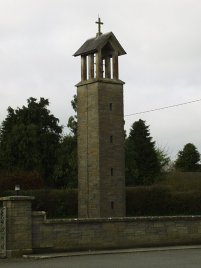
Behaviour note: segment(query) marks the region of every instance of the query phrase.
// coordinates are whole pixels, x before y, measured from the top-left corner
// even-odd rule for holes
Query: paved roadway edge
[[[95,255],[115,254],[136,253],[144,252],[163,251],[178,250],[197,249],[201,249],[201,245],[196,245],[198,246],[180,246],[164,247],[144,248],[125,249],[109,250],[100,250],[94,251],[96,250],[91,251],[71,252],[56,253],[42,254],[37,254],[23,255],[23,258],[30,259],[46,259],[64,257],[84,256]]]

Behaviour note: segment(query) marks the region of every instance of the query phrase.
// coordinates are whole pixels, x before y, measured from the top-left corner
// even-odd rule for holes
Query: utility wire
[[[177,104],[163,107],[151,109],[152,110],[141,111],[143,112],[138,112],[130,114],[125,115],[124,117],[126,117],[134,115],[142,114],[156,111],[167,109],[171,108],[185,105],[201,101],[201,99],[196,99],[198,100],[194,100],[187,102]]]
[[[201,100],[201,99],[196,99],[198,100],[194,100],[186,102],[173,105],[163,107],[157,108],[152,109],[140,112],[138,112],[130,114],[124,115],[124,117],[127,117],[135,115],[147,113],[161,110],[172,108],[185,105],[197,102],[200,102]],[[68,126],[64,126],[62,127],[66,127]]]

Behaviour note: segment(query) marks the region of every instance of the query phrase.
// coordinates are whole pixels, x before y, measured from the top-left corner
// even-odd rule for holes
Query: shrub
[[[31,189],[39,189],[43,187],[45,185],[44,184],[43,180],[41,176],[38,172],[22,171],[18,171],[13,171],[12,172],[6,171],[3,172],[2,170],[0,173],[0,192],[2,192],[8,190],[13,190],[15,187],[15,185],[20,185],[20,188],[24,190]]]
[[[170,172],[166,174],[160,182],[157,182],[158,185],[165,186],[169,186],[175,191],[185,192],[190,191],[200,191],[201,193],[201,172],[185,172],[173,171],[175,172]]]
[[[126,191],[126,212],[127,216],[144,216],[153,215],[151,216],[158,215],[166,215],[169,201],[170,200],[171,192],[169,187],[161,186],[148,186],[146,187],[128,187]]]
[[[127,188],[126,197],[127,216],[152,216],[159,215],[157,216],[179,215],[201,215],[201,192],[192,191],[190,192],[182,192],[172,191],[171,187],[159,186],[151,187],[133,187]]]
[[[172,192],[171,197],[171,198],[169,201],[169,213],[172,215],[200,215],[201,213],[201,192]]]
[[[77,217],[78,205],[77,190],[75,189],[64,190],[50,189],[44,189],[40,190],[36,190],[20,191],[20,195],[30,196],[34,196],[35,198],[32,205],[32,209],[35,211],[44,211],[47,213],[47,217],[50,218],[56,218],[73,217]],[[7,195],[12,195],[16,194],[12,191],[6,191],[8,192],[4,192],[4,196]]]
[[[172,191],[171,187],[163,186],[149,186],[145,187],[128,187],[126,190],[126,216],[157,216],[180,215],[201,215],[201,192],[197,192],[193,191],[185,192]],[[34,190],[20,191],[20,195],[35,196],[35,199],[32,206],[34,211],[47,211],[47,218],[76,218],[78,215],[78,194],[77,189],[65,189],[61,190],[51,189],[43,189],[41,190]],[[7,191],[2,195],[15,195],[15,191]]]

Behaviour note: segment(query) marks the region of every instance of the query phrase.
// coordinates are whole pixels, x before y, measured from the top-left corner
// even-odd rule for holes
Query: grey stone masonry
[[[3,206],[6,207],[6,213],[7,217],[6,226],[6,257],[17,257],[23,254],[32,252],[32,212],[31,203],[34,198],[29,196],[10,196],[8,197],[1,197],[0,202],[3,202]]]
[[[123,104],[123,86],[124,82],[119,79],[119,70],[118,57],[126,53],[112,32],[105,34],[100,33],[93,38],[86,41],[73,56],[81,56],[81,82],[77,84],[77,97],[78,101],[77,105],[78,117],[78,211],[79,218],[114,217],[120,217],[125,216],[125,181],[124,158],[124,127]]]
[[[116,218],[82,219],[46,219],[44,212],[38,213],[32,213],[33,221],[33,250],[36,252],[56,252],[88,250],[109,249],[117,249],[143,247],[154,247],[182,245],[192,245],[201,244],[201,216],[186,216],[164,217],[150,217]]]
[[[119,80],[105,79],[101,81],[88,81],[80,83],[77,90],[78,104],[78,176],[79,180],[78,203],[78,210],[79,218],[115,217],[125,216],[125,187],[124,164],[124,133],[123,110],[123,82]]]

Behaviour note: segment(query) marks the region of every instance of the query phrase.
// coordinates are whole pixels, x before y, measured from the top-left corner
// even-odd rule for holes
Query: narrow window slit
[[[115,202],[111,201],[111,209],[114,209],[114,203]]]

